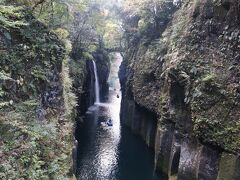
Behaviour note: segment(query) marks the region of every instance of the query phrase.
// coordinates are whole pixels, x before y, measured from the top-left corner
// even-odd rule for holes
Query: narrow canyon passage
[[[111,71],[109,79],[109,84],[110,86],[108,94],[101,103],[95,103],[95,105],[89,108],[88,112],[87,112],[83,123],[80,123],[76,132],[76,137],[79,143],[78,145],[77,174],[79,180],[136,180],[155,180],[160,179],[154,172],[153,153],[147,147],[142,139],[134,134],[125,126],[121,125],[119,115],[120,111],[121,95],[118,77],[118,71],[122,58],[119,54],[116,54],[113,63],[112,61]],[[112,120],[112,126],[108,126],[106,122],[110,119]]]
[[[0,0],[0,180],[40,180],[44,179],[59,180],[240,180],[240,0]]]

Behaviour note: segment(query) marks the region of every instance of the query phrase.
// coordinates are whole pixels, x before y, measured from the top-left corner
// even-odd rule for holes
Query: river
[[[78,180],[156,180],[161,179],[154,173],[153,158],[154,160],[153,153],[147,147],[144,142],[140,137],[133,134],[128,128],[121,124],[119,115],[120,111],[121,95],[118,77],[118,69],[122,59],[120,54],[116,54],[111,67],[111,71],[109,79],[110,88],[107,96],[103,98],[101,103],[95,103],[95,106],[90,107],[83,120],[78,126],[76,134],[76,138],[78,139],[77,168],[77,174]],[[107,126],[106,121],[110,119],[112,120],[112,126]]]

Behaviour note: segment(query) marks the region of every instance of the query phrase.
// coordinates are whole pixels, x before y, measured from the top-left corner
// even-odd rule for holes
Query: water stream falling
[[[100,103],[99,90],[100,92],[99,87],[99,83],[97,71],[97,67],[95,62],[96,61],[92,60],[94,69],[95,83],[95,104],[99,104]]]
[[[121,94],[118,76],[118,72],[122,59],[121,55],[118,53],[112,61],[109,79],[109,92],[107,96],[102,97],[102,103],[99,102],[99,88],[96,64],[93,60],[95,77],[96,103],[91,107],[83,118],[83,122],[80,122],[76,131],[76,138],[79,142],[78,146],[77,163],[77,174],[78,180],[159,180],[159,177],[154,172],[153,159],[153,155],[140,137],[136,136],[127,128],[121,124],[119,114],[120,114]],[[112,126],[108,126],[106,122],[110,119],[112,120]]]

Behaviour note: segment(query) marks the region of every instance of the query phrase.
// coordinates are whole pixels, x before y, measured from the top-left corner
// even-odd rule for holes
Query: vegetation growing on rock
[[[50,32],[47,27],[35,19],[24,7],[4,6],[0,6],[0,11],[3,16],[0,29],[1,45],[1,109],[1,116],[0,120],[1,126],[1,143],[0,162],[1,160],[0,173],[1,179],[17,179],[26,178],[30,179],[49,178],[64,178],[71,174],[70,170],[71,166],[72,138],[72,133],[73,121],[70,120],[68,114],[72,114],[72,110],[75,105],[74,99],[69,99],[66,95],[66,91],[70,96],[71,92],[71,83],[67,83],[68,72],[67,67],[61,65],[66,55],[63,44],[54,33]],[[60,74],[61,72],[65,73],[62,81]]]
[[[211,155],[214,168],[209,165],[212,176],[220,178],[216,173],[218,165],[223,169],[224,165],[220,160],[220,154],[224,151],[222,160],[225,152],[240,155],[240,68],[239,59],[240,42],[239,11],[240,3],[236,0],[227,1],[221,0],[210,1],[188,0],[177,0],[173,1],[165,0],[125,0],[122,6],[112,0],[110,4],[102,1],[74,0],[43,0],[39,1],[31,0],[4,0],[0,6],[0,148],[0,179],[68,179],[73,173],[71,167],[72,161],[71,156],[73,144],[73,129],[77,106],[80,117],[92,103],[94,98],[92,85],[94,80],[92,73],[92,60],[96,61],[101,91],[105,91],[109,88],[106,82],[109,74],[110,60],[107,53],[118,50],[123,51],[124,58],[119,75],[123,92],[123,110],[131,111],[126,117],[128,123],[136,129],[140,130],[148,145],[152,147],[154,143],[152,139],[156,136],[156,141],[165,147],[156,147],[156,163],[160,162],[159,166],[166,175],[170,172],[176,178],[176,172],[169,169],[170,160],[179,165],[179,171],[183,170],[183,179],[185,169],[191,169],[192,176],[201,177],[204,173],[200,171],[208,156]],[[229,163],[233,166],[237,166],[238,160],[233,156]],[[118,23],[117,16],[122,16],[122,22]],[[131,124],[131,118],[140,122]],[[153,119],[153,124],[148,123],[149,117]],[[187,157],[185,152],[190,152],[191,156]],[[234,177],[235,171],[230,175]]]
[[[239,13],[235,7],[239,7],[239,2],[233,1],[227,3],[218,1],[219,2],[205,1],[207,2],[193,1],[185,1],[176,6],[170,3],[164,1],[154,2],[144,5],[145,1],[139,1],[140,10],[151,12],[149,7],[153,6],[158,7],[167,6],[168,8],[160,8],[158,15],[164,15],[154,19],[154,13],[141,17],[141,13],[133,11],[130,6],[126,9],[127,16],[124,17],[125,27],[125,35],[129,41],[128,50],[125,57],[126,68],[129,73],[126,86],[131,87],[134,99],[136,103],[160,115],[160,121],[162,125],[174,122],[179,131],[192,133],[193,137],[197,137],[201,142],[214,145],[233,153],[240,153],[239,140],[240,135],[239,126],[239,80],[238,76],[239,65],[238,61],[239,57],[239,23]],[[152,33],[144,33],[142,28],[151,29],[146,25],[150,23],[153,18],[155,25],[164,22],[154,31],[161,32],[159,36],[151,37]],[[181,122],[185,119],[190,119],[186,114],[191,114],[191,120],[188,122]],[[233,21],[229,22],[232,17]]]
[[[81,101],[86,95],[88,78],[92,74],[88,71],[91,60],[95,60],[100,71],[99,75],[102,86],[106,89],[110,65],[106,46],[110,48],[113,37],[111,33],[108,32],[117,30],[116,21],[109,16],[111,5],[103,4],[100,7],[99,2],[77,1],[51,1],[45,0],[41,1],[29,0],[24,1],[6,0],[0,6],[0,117],[0,145],[1,149],[0,154],[0,179],[67,179],[72,178],[74,169],[72,169],[73,162],[72,155],[73,144],[74,140],[73,136],[77,103],[83,103],[77,109],[84,109],[88,107]],[[102,12],[108,11],[107,15]],[[105,46],[105,42],[109,42]]]

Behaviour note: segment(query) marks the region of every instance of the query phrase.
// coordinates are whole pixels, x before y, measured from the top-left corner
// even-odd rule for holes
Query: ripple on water
[[[79,143],[78,149],[77,170],[79,180],[151,180],[156,179],[153,175],[153,157],[149,150],[141,139],[133,134],[125,127],[121,127],[119,116],[120,112],[121,97],[119,81],[118,82],[117,76],[118,68],[121,62],[121,57],[118,55],[116,59],[116,63],[112,67],[110,75],[110,86],[109,93],[104,102],[95,104],[89,108],[84,119],[84,123],[80,123],[79,127],[78,127],[76,136]],[[105,124],[108,119],[112,119],[113,126],[109,127]]]

